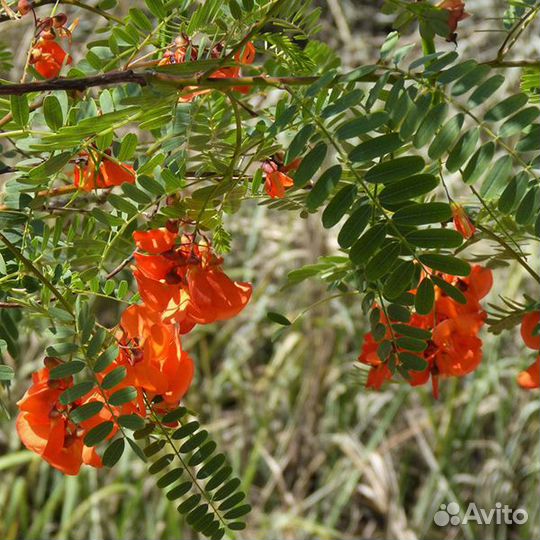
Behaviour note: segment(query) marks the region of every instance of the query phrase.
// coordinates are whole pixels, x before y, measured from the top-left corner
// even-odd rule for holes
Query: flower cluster
[[[462,291],[466,301],[463,305],[450,297],[439,287],[435,288],[435,305],[433,311],[427,315],[414,314],[408,324],[413,327],[431,332],[431,337],[423,353],[413,353],[422,361],[418,364],[424,366],[420,371],[412,370],[405,371],[408,382],[413,386],[424,385],[431,377],[434,397],[438,397],[439,376],[448,377],[459,377],[469,374],[477,368],[482,358],[482,340],[477,336],[487,316],[479,301],[487,295],[493,285],[493,278],[490,270],[476,264],[467,278],[462,278],[446,275],[439,276]],[[379,357],[379,345],[370,332],[365,337],[359,361],[371,367],[366,384],[370,388],[379,389],[385,381],[393,379],[393,370],[389,360],[384,360]],[[391,326],[393,321],[383,320],[386,327],[386,339],[402,338]],[[396,353],[414,354],[398,347]]]
[[[540,311],[533,311],[524,315],[521,324],[521,335],[524,342],[527,347],[536,351],[540,351]],[[519,373],[517,380],[519,385],[523,388],[528,389],[533,389],[540,388],[540,353],[536,359],[526,370]]]
[[[134,273],[143,303],[129,306],[122,315],[115,336],[119,350],[117,358],[104,370],[97,374],[97,386],[85,395],[64,406],[61,396],[74,384],[71,376],[59,379],[51,378],[51,369],[60,365],[60,360],[47,358],[45,368],[33,374],[33,384],[18,404],[20,412],[17,422],[17,429],[23,444],[65,474],[77,474],[83,463],[97,467],[101,467],[101,460],[94,448],[85,445],[84,438],[92,428],[103,422],[110,423],[109,440],[118,430],[117,420],[120,415],[133,414],[144,417],[150,404],[154,410],[161,413],[176,408],[191,384],[194,372],[194,362],[182,347],[181,335],[191,331],[196,324],[205,324],[232,318],[243,310],[251,298],[252,288],[250,284],[232,281],[221,269],[222,259],[215,255],[208,240],[196,241],[197,235],[179,232],[179,222],[169,222],[167,228],[134,232],[136,247]],[[109,404],[109,395],[124,388],[133,388],[136,392],[134,399],[118,407]],[[77,409],[93,402],[97,404],[97,413],[89,420],[77,421]],[[107,375],[120,370],[124,378],[111,390],[102,388],[101,384]]]
[[[96,389],[66,405],[60,400],[63,393],[73,387],[73,376],[51,379],[51,370],[61,365],[60,360],[47,356],[44,368],[34,373],[32,377],[33,384],[18,403],[20,411],[16,424],[17,431],[24,445],[54,467],[68,475],[77,475],[83,463],[96,467],[101,467],[101,459],[94,448],[84,445],[84,437],[93,428],[103,422],[111,421],[113,417],[112,409],[105,406],[103,394]],[[91,419],[76,422],[77,411],[85,406],[96,407],[97,412]],[[117,415],[136,412],[137,405],[126,404],[115,408]],[[113,424],[109,438],[113,436],[119,428]]]
[[[296,170],[299,166],[301,162],[301,158],[297,158],[287,165],[283,164],[283,157],[277,153],[275,156],[265,161],[262,165],[262,170],[265,175],[265,189],[267,194],[272,198],[284,198],[286,189],[294,185],[294,180],[287,175],[288,172]]]
[[[174,64],[182,64],[188,61],[196,61],[202,52],[184,33],[175,39],[172,48],[165,52],[158,65],[162,66]],[[234,54],[234,59],[237,64],[244,65],[249,65],[253,63],[256,55],[256,51],[254,45],[249,41],[242,49]],[[232,78],[240,78],[242,69],[238,66],[224,67],[209,75],[209,79]],[[191,87],[187,90],[195,90],[179,97],[181,102],[191,102],[196,96],[208,93],[210,89],[197,90]],[[222,57],[223,49],[223,45],[218,42],[209,53],[210,58],[214,59],[218,59]],[[243,86],[236,86],[232,89],[244,94],[249,93],[249,87]]]
[[[48,79],[52,79],[58,77],[63,67],[72,63],[72,58],[64,49],[58,40],[64,39],[71,40],[71,33],[77,22],[76,20],[70,28],[66,27],[67,21],[67,16],[63,13],[59,13],[53,16],[41,19],[34,15],[36,30],[28,61],[43,78]],[[34,11],[32,3],[27,0],[20,0],[18,3],[18,12],[23,16]]]

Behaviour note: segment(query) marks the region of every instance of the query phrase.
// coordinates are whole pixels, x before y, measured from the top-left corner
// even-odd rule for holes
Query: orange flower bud
[[[476,229],[472,222],[468,216],[466,211],[461,205],[452,202],[451,207],[453,216],[453,220],[456,230],[466,239],[470,238],[475,234]]]

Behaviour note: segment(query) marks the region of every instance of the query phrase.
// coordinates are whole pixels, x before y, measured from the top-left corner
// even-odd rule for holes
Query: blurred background
[[[531,363],[534,355],[523,347],[517,332],[495,336],[483,331],[484,359],[477,372],[465,378],[443,381],[440,401],[433,400],[430,389],[393,384],[376,393],[363,389],[364,374],[356,361],[368,323],[360,311],[360,297],[328,291],[318,278],[287,287],[287,273],[326,255],[339,254],[334,232],[323,229],[317,214],[304,218],[248,203],[225,224],[233,237],[233,246],[224,266],[229,276],[254,282],[254,298],[246,310],[233,321],[196,329],[184,342],[197,364],[197,375],[186,400],[229,456],[253,507],[243,539],[356,539],[531,539],[540,537],[540,426],[538,393],[521,391],[515,381],[516,374]],[[16,369],[17,377],[9,390],[0,388],[5,409],[0,415],[0,538],[7,540],[87,540],[184,540],[196,537],[145,471],[145,465],[127,452],[113,471],[86,469],[77,477],[65,477],[21,447],[14,428],[15,404],[28,386],[30,373],[41,366],[45,344],[41,336],[17,324],[16,313],[3,314],[2,323],[18,334],[23,355]],[[390,28],[391,18],[380,13],[381,1],[320,0],[323,11],[320,38],[338,52],[346,68],[377,60],[379,47]],[[502,39],[502,21],[506,0],[467,0],[467,10],[474,15],[460,25],[458,51],[479,60],[492,59]],[[439,527],[432,520],[440,505],[452,502],[465,506],[470,502],[489,510],[498,502],[526,509],[530,518],[525,525],[475,525]],[[499,293],[519,300],[523,292],[537,298],[538,292],[517,265],[498,270],[494,287],[487,301],[497,302]],[[540,34],[532,29],[521,40],[516,52],[520,58],[538,58]],[[22,23],[3,24],[0,40],[9,45],[20,40]],[[279,311],[295,322],[284,331],[265,316],[268,311]],[[23,63],[31,27],[20,42],[14,74]],[[116,305],[97,304],[101,317],[117,321]],[[93,32],[92,18],[85,15],[77,31],[78,39]],[[519,86],[519,72],[508,72],[508,86]],[[140,2],[120,1],[120,12]],[[488,247],[476,244],[471,254],[480,254]],[[412,34],[404,43],[416,40]]]

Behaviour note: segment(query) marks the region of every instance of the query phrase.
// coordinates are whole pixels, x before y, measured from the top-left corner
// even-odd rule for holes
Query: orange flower
[[[540,388],[540,355],[536,360],[527,370],[520,372],[517,378],[517,381],[520,386],[525,389],[533,389]]]
[[[472,222],[468,216],[466,210],[460,205],[456,203],[451,203],[451,207],[453,216],[454,225],[457,231],[466,239],[470,238],[475,234],[476,229]]]
[[[32,49],[30,56],[30,64],[33,64],[37,72],[46,79],[52,79],[58,77],[63,66],[72,63],[72,59],[56,41],[45,39],[40,39]]]
[[[471,317],[462,316],[459,320],[453,319],[448,319],[440,323],[433,329],[432,340],[436,347],[436,349],[433,354],[434,360],[440,374],[450,376],[462,376],[472,372],[477,368],[482,358],[482,341],[471,332],[474,327],[474,323],[468,324]]]
[[[526,346],[535,350],[540,350],[540,334],[539,330],[540,318],[540,311],[533,311],[524,315],[521,324],[521,336]]]
[[[159,312],[165,322],[173,320],[180,324],[181,332],[187,332],[196,324],[207,324],[217,321],[232,318],[245,308],[251,297],[252,289],[251,284],[232,281],[221,269],[222,259],[214,255],[208,242],[195,243],[193,235],[172,233],[165,228],[146,233],[140,232],[134,234],[136,244],[139,249],[150,248],[149,254],[135,252],[136,268],[134,272],[142,299],[150,309]],[[179,245],[172,245],[173,234]]]
[[[294,186],[294,180],[284,173],[297,169],[302,159],[297,158],[287,166],[285,166],[276,159],[270,159],[264,162],[262,166],[262,169],[265,174],[265,189],[268,195],[272,198],[285,198],[285,189]]]
[[[94,416],[94,424],[76,425],[69,418],[68,413],[88,401],[82,399],[65,407],[59,401],[60,396],[65,390],[73,385],[72,377],[58,380],[50,380],[50,369],[59,363],[52,359],[47,359],[45,368],[33,374],[33,384],[18,403],[20,411],[16,422],[16,426],[20,439],[26,447],[40,456],[51,465],[67,475],[77,475],[83,463],[96,467],[102,467],[101,460],[95,449],[84,445],[83,440],[85,432],[101,421]]]
[[[193,361],[186,352],[182,350],[178,328],[171,324],[165,324],[161,321],[159,313],[154,312],[146,306],[134,305],[124,311],[121,321],[122,334],[121,339],[121,352],[116,364],[126,366],[128,375],[124,381],[126,385],[131,385],[143,389],[150,400],[157,396],[161,397],[166,403],[172,406],[177,405],[187,391],[192,381],[194,370]]]
[[[134,184],[136,179],[136,173],[132,167],[127,165],[118,163],[105,155],[100,156],[93,152],[81,154],[74,171],[74,185],[79,188],[88,192],[98,188],[107,188],[120,185],[124,183]]]
[[[486,314],[480,304],[480,300],[487,295],[492,286],[493,280],[491,271],[476,264],[471,270],[470,275],[464,278],[446,275],[441,276],[446,281],[459,288],[466,298],[466,304],[461,304],[446,295],[442,289],[435,288],[435,308],[429,315],[413,314],[408,324],[417,328],[432,331],[432,337],[422,355],[428,366],[424,371],[408,371],[407,381],[413,386],[426,384],[431,377],[434,397],[438,399],[439,389],[439,376],[463,376],[472,372],[477,368],[482,358],[482,341],[476,336],[485,322]],[[369,332],[365,337],[359,361],[372,366],[372,371],[383,363],[378,356],[378,345]],[[390,378],[389,372],[381,368],[369,378],[367,386],[375,387]],[[383,318],[380,322],[387,327],[385,338],[390,339],[389,323]]]
[[[186,62],[188,48],[191,52],[190,61],[196,61],[198,57],[198,47],[194,45],[186,35],[181,35],[175,41],[173,49],[166,52],[157,65],[161,66],[182,63]],[[256,53],[254,45],[249,41],[242,49],[234,54],[234,58],[237,63],[245,65],[252,64],[255,58]],[[219,69],[210,76],[209,79],[232,78],[238,78],[242,75],[240,66],[232,66]],[[197,90],[196,87],[190,87],[186,90],[195,90],[181,96],[179,100],[182,102],[191,102],[196,96],[208,93],[213,90],[207,89]],[[217,59],[221,57],[223,46],[219,44],[210,51],[211,58]],[[249,92],[249,86],[236,86],[231,88],[244,94]]]
[[[471,15],[465,11],[465,4],[463,0],[444,0],[438,4],[438,7],[446,10],[449,14],[448,22],[449,30],[449,34],[448,41],[455,41],[455,33],[457,29],[458,23]]]

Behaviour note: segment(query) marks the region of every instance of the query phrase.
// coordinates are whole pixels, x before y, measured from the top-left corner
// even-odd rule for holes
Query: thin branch
[[[130,256],[123,260],[119,265],[106,275],[106,279],[110,279],[113,277],[121,271],[130,263],[133,258],[133,255],[130,255]]]
[[[57,3],[60,4],[74,6],[91,12],[101,16],[108,20],[119,23],[123,23],[122,19],[110,14],[105,11],[93,6],[84,3],[77,0],[36,0],[32,2],[32,7],[36,9],[43,6]],[[3,22],[14,19],[8,15],[0,15],[0,23]]]
[[[25,306],[22,305],[17,303],[9,302],[0,302],[0,309],[19,309]]]
[[[0,239],[6,246],[11,253],[21,262],[26,266],[28,270],[38,278],[55,296],[71,315],[73,315],[73,310],[71,306],[56,287],[51,282],[35,265],[18,250],[16,246],[9,241],[1,232],[0,234]]]

